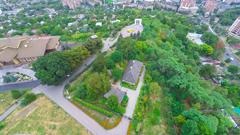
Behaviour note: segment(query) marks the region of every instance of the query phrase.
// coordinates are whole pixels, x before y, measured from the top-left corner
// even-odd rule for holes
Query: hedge
[[[21,101],[21,105],[24,106],[28,105],[29,104],[37,99],[37,96],[33,93],[26,93],[24,96],[23,100]]]
[[[104,109],[94,105],[86,102],[78,98],[74,98],[74,100],[80,103],[80,104],[89,108],[96,111],[109,117],[112,117],[113,115],[113,113],[108,111]]]

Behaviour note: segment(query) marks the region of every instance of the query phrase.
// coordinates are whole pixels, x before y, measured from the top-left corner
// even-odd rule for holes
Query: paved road
[[[10,115],[19,105],[19,103],[16,103],[11,106],[11,107],[6,110],[8,111],[6,111],[1,115],[0,116],[0,121],[2,121]]]
[[[231,58],[233,58],[233,59],[230,63],[233,65],[239,66],[240,68],[240,62],[237,57],[233,52],[229,46],[227,45],[226,44],[224,56],[224,60]]]
[[[15,83],[11,83],[0,85],[0,92],[8,91],[16,89],[24,89],[28,88],[31,89],[38,86],[39,84],[40,86],[40,81],[38,80],[35,80],[31,81],[27,81]]]

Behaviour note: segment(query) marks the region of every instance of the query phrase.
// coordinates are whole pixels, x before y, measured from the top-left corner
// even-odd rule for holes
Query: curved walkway
[[[10,107],[1,115],[0,116],[0,123],[2,121],[10,115],[20,104],[18,103],[13,103],[15,104],[11,105],[11,107]]]

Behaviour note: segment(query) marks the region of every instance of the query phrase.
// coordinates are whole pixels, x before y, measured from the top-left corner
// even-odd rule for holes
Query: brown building
[[[44,55],[46,52],[55,50],[58,48],[59,44],[59,37],[57,36],[46,36],[42,37],[32,36],[16,36],[18,37],[4,38],[0,39],[0,65],[13,64],[27,63],[31,62],[35,60],[39,57]]]
[[[240,38],[240,15],[234,22],[230,28],[229,29],[229,34]]]

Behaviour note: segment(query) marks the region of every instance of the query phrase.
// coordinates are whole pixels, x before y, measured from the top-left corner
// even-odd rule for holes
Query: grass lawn
[[[138,82],[136,85],[132,85],[128,83],[124,82],[121,82],[121,86],[127,88],[131,89],[132,90],[136,90]]]
[[[15,102],[15,99],[12,98],[11,93],[12,92],[1,92],[0,95],[0,114],[1,114]]]
[[[38,99],[26,107],[24,108],[18,108],[18,110],[11,114],[4,122],[6,123],[6,127],[1,130],[0,133],[2,135],[9,134],[7,135],[22,134],[43,135],[88,135],[90,134],[83,126],[79,124],[65,112],[59,107],[53,103],[48,99],[44,96],[40,96]]]

